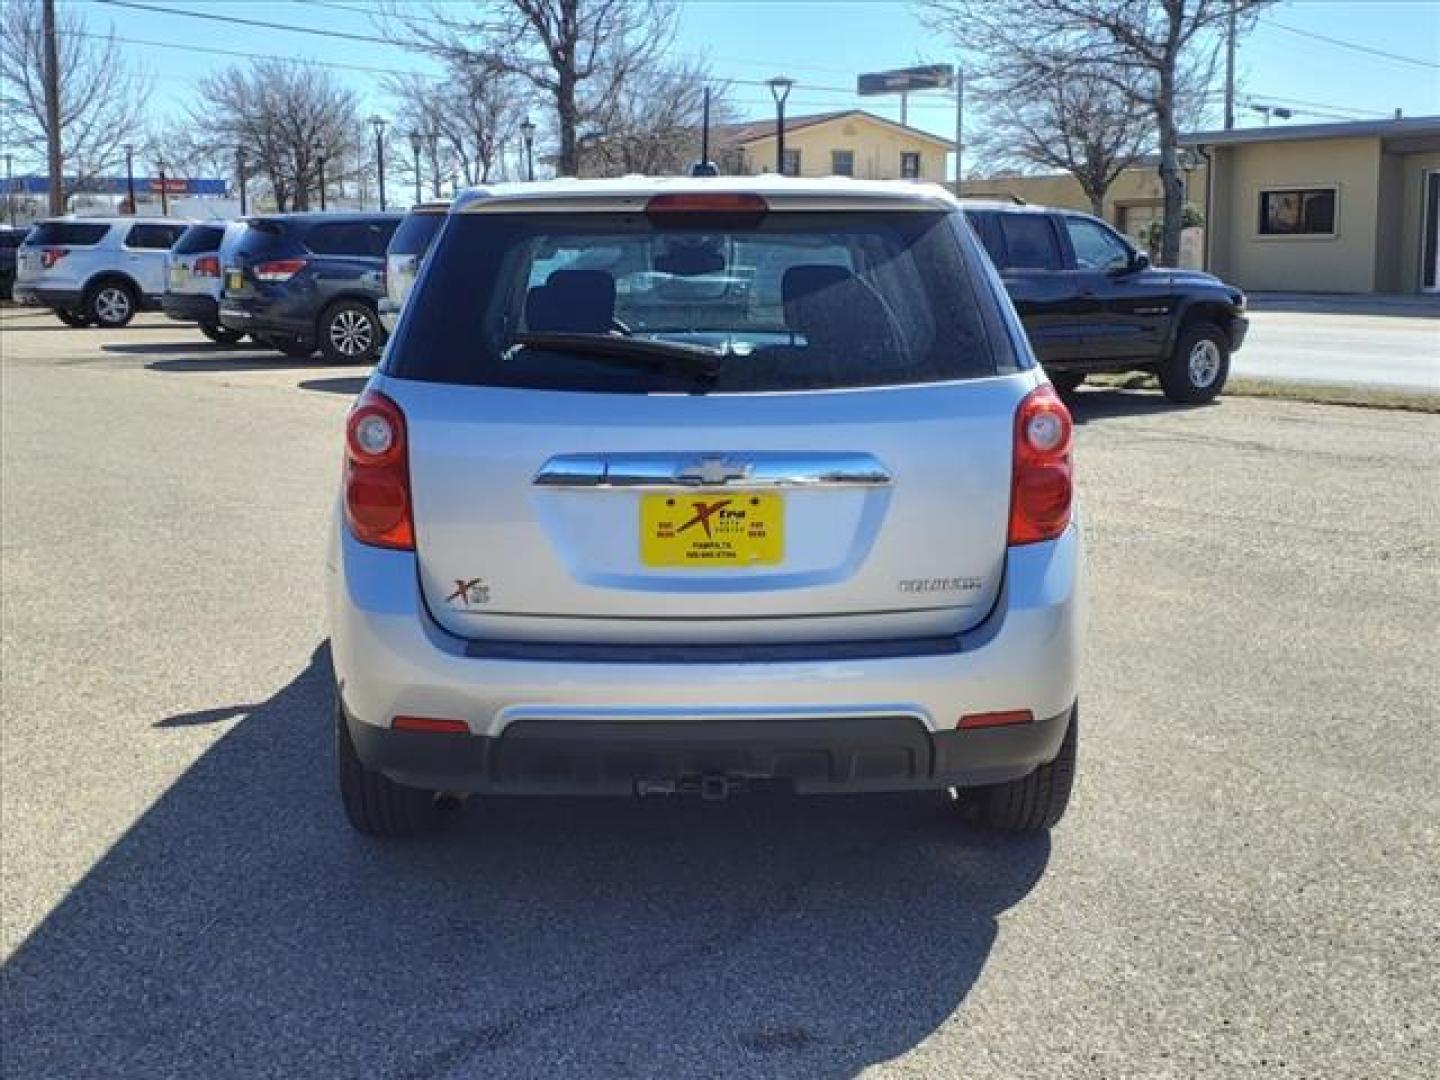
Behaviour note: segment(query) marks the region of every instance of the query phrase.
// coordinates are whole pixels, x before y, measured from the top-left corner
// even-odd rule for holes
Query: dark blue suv
[[[251,217],[234,247],[226,247],[222,296],[219,311],[220,323],[227,329],[244,332],[292,357],[308,357],[318,348],[326,359],[338,363],[372,363],[378,355],[385,336],[375,308],[384,291],[383,271],[386,248],[403,215],[399,214],[302,213]]]

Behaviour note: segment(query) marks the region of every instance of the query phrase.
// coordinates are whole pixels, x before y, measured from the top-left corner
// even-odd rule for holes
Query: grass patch
[[[1236,377],[1228,380],[1221,396],[1261,398],[1352,407],[1409,411],[1440,415],[1440,393],[1386,388],[1358,387],[1296,381],[1270,380]],[[1152,375],[1140,372],[1088,375],[1086,385],[1129,390],[1158,389],[1158,380]]]

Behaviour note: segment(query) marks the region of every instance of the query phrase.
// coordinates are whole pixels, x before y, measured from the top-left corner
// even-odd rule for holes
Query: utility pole
[[[166,168],[166,163],[162,160],[157,160],[156,164],[159,177],[160,191],[162,210],[162,217],[168,217],[168,182]]]
[[[16,206],[15,189],[13,175],[13,155],[8,153],[4,154],[6,173],[6,184],[9,224],[13,229],[16,224]]]
[[[236,159],[241,217],[247,214],[247,182],[245,153],[243,144],[236,147]]]
[[[956,68],[956,120],[955,143],[955,193],[957,197],[962,197],[963,126],[964,104],[964,80],[963,67],[957,63]]]
[[[43,40],[43,80],[46,121],[49,213],[57,215],[63,214],[65,201],[63,188],[59,88],[58,55],[54,0],[42,0]]]
[[[1230,0],[1227,18],[1225,83],[1224,98],[1224,130],[1232,130],[1234,126],[1235,72],[1237,25],[1236,0]]]
[[[423,200],[421,160],[422,136],[418,130],[412,129],[408,136],[413,153],[414,165],[414,185],[415,189],[414,202],[418,206]]]
[[[384,130],[389,122],[378,114],[370,118],[370,122],[374,128],[375,132],[379,194],[379,208],[382,212],[386,210],[385,177],[384,162]]]
[[[123,148],[125,152],[127,189],[127,194],[129,205],[129,214],[134,215],[138,213],[134,183],[133,160],[133,154],[134,148],[133,144],[126,143]]]

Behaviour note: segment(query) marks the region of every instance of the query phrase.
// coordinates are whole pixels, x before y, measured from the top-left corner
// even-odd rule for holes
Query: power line
[[[149,4],[134,3],[129,0],[92,0],[96,3],[154,13],[159,13],[229,24],[313,35],[330,39],[340,39],[393,46],[396,42],[374,35],[364,35],[329,29],[277,23],[226,15],[192,11]]]
[[[1278,22],[1270,18],[1262,16],[1260,21],[1268,25],[1302,37],[1313,39],[1338,47],[1390,60],[1433,69],[1440,69],[1440,62],[1432,61],[1398,54],[1304,30]]]

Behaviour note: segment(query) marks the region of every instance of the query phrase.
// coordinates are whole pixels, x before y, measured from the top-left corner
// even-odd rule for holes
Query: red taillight
[[[264,282],[284,282],[306,267],[306,259],[283,259],[259,263],[252,270],[253,276],[258,280]]]
[[[652,219],[663,219],[676,215],[702,214],[733,219],[737,224],[758,223],[768,211],[769,207],[764,197],[751,193],[699,192],[657,194],[647,201],[645,214]]]
[[[1036,388],[1020,403],[1015,420],[1011,502],[1008,538],[1009,545],[1019,545],[1054,539],[1063,533],[1071,518],[1073,496],[1071,455],[1073,426],[1069,412],[1052,387],[1047,384]]]
[[[41,251],[41,261],[42,267],[48,269],[54,267],[58,262],[69,254],[69,249],[63,248],[43,248]]]
[[[367,390],[357,401],[347,420],[344,478],[344,501],[347,524],[358,541],[375,546],[406,550],[414,550],[414,531],[409,488],[408,456],[404,415],[393,401],[377,391]]]
[[[463,720],[402,715],[398,715],[393,718],[392,729],[397,730],[432,733],[446,733],[469,734],[469,727]]]
[[[195,260],[192,271],[195,276],[220,277],[220,267],[218,257],[213,255],[204,255]]]
[[[960,729],[968,730],[1025,724],[1033,721],[1033,713],[1027,709],[1008,711],[969,714],[963,715],[956,726]]]

